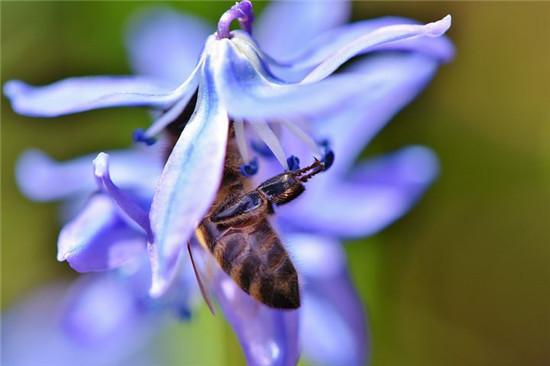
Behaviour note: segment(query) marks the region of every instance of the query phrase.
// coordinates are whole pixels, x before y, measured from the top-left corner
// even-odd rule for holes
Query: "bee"
[[[242,161],[236,145],[233,128],[230,127],[223,177],[217,196],[209,211],[196,230],[196,236],[203,247],[211,253],[221,267],[241,289],[258,301],[270,307],[282,309],[295,309],[300,307],[300,293],[297,272],[287,252],[269,221],[269,215],[274,213],[273,207],[290,202],[305,191],[304,183],[314,175],[324,170],[324,163],[318,160],[306,168],[292,171],[286,171],[265,181],[252,190],[251,181],[239,173]]]

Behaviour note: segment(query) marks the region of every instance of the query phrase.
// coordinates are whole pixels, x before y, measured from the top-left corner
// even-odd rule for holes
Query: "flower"
[[[349,34],[358,35],[355,29],[337,29],[325,36],[321,48],[316,42],[293,62],[280,63],[265,55],[251,37],[243,31],[221,32],[242,12],[249,14],[252,8],[248,1],[242,1],[221,17],[217,33],[208,37],[196,66],[186,80],[174,89],[161,88],[161,83],[142,77],[101,77],[71,78],[43,87],[32,87],[18,81],[10,81],[5,86],[5,92],[17,112],[25,115],[50,117],[97,108],[120,106],[146,106],[163,112],[144,135],[137,138],[148,141],[181,114],[198,88],[198,95],[194,114],[184,129],[166,163],[151,208],[150,216],[153,242],[151,248],[154,272],[151,293],[159,296],[165,291],[174,275],[179,254],[192,235],[196,226],[213,202],[222,173],[229,120],[248,121],[286,167],[286,162],[277,140],[266,122],[282,120],[292,123],[309,115],[315,115],[345,105],[345,101],[372,87],[378,80],[369,80],[369,74],[346,74],[329,77],[339,66],[357,54],[382,48],[391,49],[392,43],[401,42],[420,37],[438,37],[450,27],[450,16],[426,25],[406,24],[363,29],[363,35],[349,39]],[[275,78],[267,67],[270,63],[285,71],[298,71],[305,75],[300,82],[291,83]]]
[[[251,37],[251,3],[242,1],[223,14],[216,33],[208,37],[195,65],[189,68],[189,58],[177,57],[200,48],[195,45],[178,50],[183,41],[173,36],[191,29],[199,36],[204,29],[198,22],[183,24],[181,16],[163,12],[142,19],[130,39],[132,59],[136,69],[146,75],[131,77],[72,78],[44,87],[32,87],[16,80],[6,84],[5,91],[17,113],[48,117],[105,107],[124,106],[147,106],[157,111],[157,118],[147,131],[136,131],[135,139],[149,144],[188,108],[196,95],[193,115],[184,127],[165,164],[153,194],[142,187],[154,184],[152,176],[124,181],[109,173],[107,155],[97,156],[95,174],[103,193],[92,197],[85,210],[64,228],[59,240],[60,259],[67,259],[74,268],[81,271],[121,268],[144,255],[146,240],[153,274],[150,294],[162,299],[179,277],[178,265],[187,259],[184,249],[198,223],[212,204],[221,179],[229,123],[233,124],[243,161],[242,173],[267,177],[283,169],[293,169],[314,155],[333,168],[310,184],[306,196],[292,204],[295,209],[281,209],[278,215],[283,237],[296,244],[297,263],[305,281],[304,307],[301,319],[313,333],[303,337],[305,354],[320,364],[361,364],[366,356],[363,345],[366,338],[361,305],[350,281],[337,237],[370,235],[405,213],[436,175],[436,161],[427,149],[414,146],[349,173],[354,158],[371,137],[426,84],[440,63],[452,58],[452,46],[441,35],[450,27],[450,17],[422,26],[401,18],[385,18],[341,26],[347,12],[347,2],[315,3],[275,3],[267,10]],[[237,332],[250,364],[294,364],[298,356],[296,312],[281,312],[261,306],[242,293],[221,271],[213,286],[223,311]],[[372,51],[381,51],[346,72],[330,75],[352,57]],[[262,159],[262,170],[248,148],[252,145],[258,154],[269,152],[281,166],[277,166],[269,159]],[[341,336],[337,343],[323,344],[327,328]],[[229,31],[229,23],[238,18],[244,31]],[[123,165],[128,168],[147,166],[141,160]],[[320,17],[303,18],[314,9]],[[38,189],[47,198],[55,195]],[[318,141],[329,137],[330,145]],[[305,132],[304,122],[314,131]],[[311,44],[300,50],[303,41]],[[95,230],[87,230],[92,221]],[[327,319],[320,323],[319,314]],[[165,51],[172,57],[161,57]]]
[[[157,364],[146,347],[166,322],[161,316],[140,316],[134,295],[124,283],[115,276],[100,274],[80,277],[74,284],[57,283],[47,286],[34,293],[22,302],[2,314],[2,330],[5,335],[1,340],[2,352],[2,364],[13,366],[53,365],[60,366],[78,365],[89,366],[150,365]]]

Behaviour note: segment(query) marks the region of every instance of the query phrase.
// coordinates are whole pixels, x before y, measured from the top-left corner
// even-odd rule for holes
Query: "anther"
[[[329,141],[325,139],[320,141],[319,144],[323,149],[323,155],[321,159],[323,163],[323,170],[328,170],[332,165],[334,163],[335,155],[333,151],[330,147]]]
[[[258,160],[259,159],[255,158],[254,159],[249,162],[249,163],[241,165],[240,168],[240,172],[242,176],[249,177],[255,175],[258,171]]]
[[[190,309],[186,306],[181,306],[177,309],[176,313],[180,320],[187,321],[191,319],[191,314],[192,316]]]
[[[133,141],[139,143],[143,143],[149,146],[153,145],[156,141],[156,139],[152,137],[147,137],[144,130],[140,128],[135,130],[134,131],[132,137]]]
[[[299,158],[294,155],[291,155],[291,156],[287,158],[288,169],[291,171],[297,170],[300,169],[300,162]]]
[[[230,26],[234,19],[238,19],[240,25],[246,32],[251,33],[252,29],[252,25],[254,18],[251,0],[243,0],[240,2],[238,2],[225,12],[220,19],[217,29],[217,39],[231,38],[230,30]]]
[[[329,169],[332,165],[334,162],[335,156],[333,151],[331,150],[327,150],[325,153],[324,158],[323,156],[322,161],[324,165],[324,169],[325,171]]]

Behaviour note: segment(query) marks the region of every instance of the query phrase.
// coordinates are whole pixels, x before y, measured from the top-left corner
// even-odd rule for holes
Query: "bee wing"
[[[201,294],[211,313],[215,316],[215,310],[207,290],[202,279],[201,274],[195,262],[192,251],[192,247],[189,241],[187,246],[194,273],[198,283]],[[211,278],[213,276],[207,276]]]

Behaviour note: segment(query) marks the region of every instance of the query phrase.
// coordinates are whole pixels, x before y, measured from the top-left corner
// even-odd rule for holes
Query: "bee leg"
[[[214,316],[215,314],[215,310],[207,291],[201,278],[201,276],[194,260],[192,252],[191,244],[192,243],[188,242],[187,246],[193,268],[201,294],[210,311]]]

